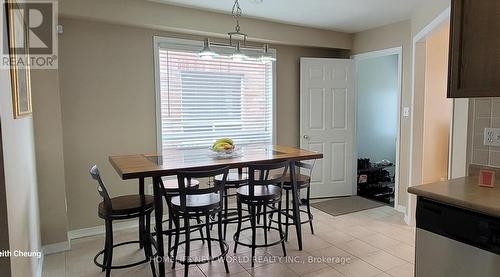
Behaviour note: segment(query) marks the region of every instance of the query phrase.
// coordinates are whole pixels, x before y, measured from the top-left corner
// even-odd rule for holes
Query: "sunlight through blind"
[[[210,60],[201,59],[195,52],[170,49],[160,47],[159,52],[160,117],[161,147],[164,149],[208,147],[218,138],[229,137],[233,139],[237,145],[272,143],[273,115],[272,107],[273,85],[273,68],[271,63],[265,64],[255,61],[233,61],[228,57],[222,55]]]

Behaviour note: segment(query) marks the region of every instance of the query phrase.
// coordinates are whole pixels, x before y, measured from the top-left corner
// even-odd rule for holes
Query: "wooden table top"
[[[108,157],[110,162],[122,179],[133,179],[147,177],[176,175],[178,171],[189,169],[210,169],[219,166],[226,165],[235,168],[244,166],[250,163],[257,162],[273,161],[290,159],[291,160],[306,160],[319,159],[323,158],[323,154],[319,153],[290,147],[275,145],[243,146],[240,151],[241,156],[228,159],[217,159],[210,157],[211,152],[208,148],[204,149],[168,150],[161,155],[155,154],[145,154],[112,156]]]

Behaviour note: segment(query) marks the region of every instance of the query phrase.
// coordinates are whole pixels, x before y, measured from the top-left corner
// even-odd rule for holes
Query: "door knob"
[[[303,138],[307,140],[309,140],[310,137],[307,135],[303,135]]]

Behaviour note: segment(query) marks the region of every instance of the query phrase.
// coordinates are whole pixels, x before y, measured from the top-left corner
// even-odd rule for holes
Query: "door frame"
[[[416,134],[415,125],[415,107],[416,109],[415,97],[416,89],[415,91],[416,80],[415,82],[417,44],[423,42],[429,35],[446,22],[450,20],[451,9],[449,6],[435,18],[418,33],[413,37],[412,44],[412,65],[411,96],[410,130],[409,155],[409,164],[408,187],[415,185],[412,180],[416,176],[420,176],[420,180],[422,174],[419,175],[414,169],[414,164],[422,163],[421,157],[417,160],[415,159],[414,146],[414,136],[420,134],[418,131]],[[405,216],[405,222],[409,225],[415,225],[416,196],[408,194],[407,214]]]
[[[351,58],[354,59],[356,77],[358,72],[358,65],[360,61],[364,60],[393,55],[397,55],[398,59],[398,84],[397,107],[397,126],[396,149],[395,174],[394,208],[401,212],[405,212],[407,208],[399,205],[400,168],[400,155],[401,133],[401,125],[402,89],[403,60],[402,53],[403,49],[402,46],[395,47],[353,55]],[[355,96],[355,126],[354,137],[355,141],[354,146],[354,155],[358,158],[357,135],[357,125],[358,121],[357,114],[358,109],[357,98],[358,94],[357,87],[357,80],[356,79],[354,92]],[[357,162],[354,167],[355,171],[355,176],[354,180],[357,180]],[[353,194],[357,196],[357,181],[354,189]]]

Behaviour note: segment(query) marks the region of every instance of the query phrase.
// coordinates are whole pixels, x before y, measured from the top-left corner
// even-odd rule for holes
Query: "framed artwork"
[[[6,3],[7,25],[9,52],[10,59],[15,62],[11,63],[10,70],[13,98],[13,108],[14,118],[18,118],[30,115],[32,114],[31,83],[30,72],[30,67],[27,61],[29,61],[29,35],[28,27],[25,21],[22,13],[23,9],[21,9],[16,1],[10,1]],[[24,54],[24,59],[22,58]]]

